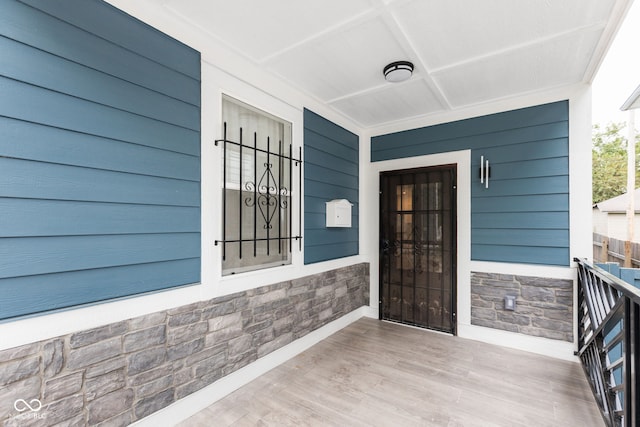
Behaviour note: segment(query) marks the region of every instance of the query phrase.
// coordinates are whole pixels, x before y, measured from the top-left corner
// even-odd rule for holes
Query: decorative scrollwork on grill
[[[273,163],[264,163],[265,169],[257,185],[252,181],[245,181],[244,186],[245,190],[254,193],[254,195],[250,195],[243,200],[247,207],[254,207],[257,198],[258,208],[264,222],[263,229],[273,229],[273,220],[278,207],[284,210],[288,210],[288,203],[286,197],[289,196],[287,187],[283,186],[279,188],[275,185],[276,179],[272,171],[273,167]]]
[[[259,210],[263,218],[264,222],[263,229],[272,229],[273,227],[272,221],[276,211],[277,202],[274,197],[268,194],[261,194],[258,198],[258,204]]]

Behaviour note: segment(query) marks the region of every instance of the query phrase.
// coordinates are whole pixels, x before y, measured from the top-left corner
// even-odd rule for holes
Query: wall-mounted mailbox
[[[337,199],[326,202],[326,227],[351,227],[351,215],[352,205],[347,199]]]

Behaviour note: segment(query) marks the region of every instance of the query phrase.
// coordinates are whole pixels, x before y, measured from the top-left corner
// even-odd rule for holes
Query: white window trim
[[[220,245],[216,246],[214,241],[222,239],[222,225],[220,209],[223,189],[222,148],[212,143],[208,144],[203,141],[214,141],[222,137],[222,96],[227,96],[291,123],[293,157],[298,158],[299,148],[303,143],[303,109],[295,107],[231,76],[214,67],[203,64],[203,81],[216,84],[203,85],[202,115],[209,120],[203,120],[203,133],[202,156],[202,186],[203,190],[202,207],[202,299],[212,298],[259,287],[314,273],[309,271],[309,266],[304,265],[303,247],[297,240],[292,241],[291,264],[259,269],[230,275],[222,275],[222,250]],[[304,225],[304,180],[299,179],[298,171],[294,167],[293,176],[293,190],[289,201],[295,208],[292,212],[293,235],[303,235]],[[354,260],[342,259],[339,266],[354,264]],[[302,200],[297,200],[298,188],[300,188],[300,196]],[[330,268],[325,266],[320,271]],[[210,137],[205,136],[205,131]]]
[[[299,209],[299,204],[294,202],[303,194],[286,187],[295,186],[295,175],[301,172],[302,164],[295,160],[292,122],[263,109],[224,93],[221,98],[221,124],[222,134],[216,145],[221,147],[220,157],[224,176],[222,177],[223,191],[221,195],[225,212],[221,212],[223,234],[215,243],[223,247],[223,255],[220,259],[223,276],[242,274],[252,271],[270,269],[291,264],[296,241],[295,237],[301,235],[301,229],[297,234],[292,220],[294,212]],[[243,217],[238,221],[237,216],[247,212],[241,208],[235,213],[235,203],[228,204],[228,190],[239,191],[240,205],[245,197],[242,193],[250,183],[253,188],[246,193],[263,196],[278,198],[277,206],[271,212],[279,211],[277,221],[272,221],[272,217],[259,206],[260,202],[259,198],[253,199],[253,208],[246,206],[249,211],[253,211],[261,234],[248,239],[240,224],[244,224]],[[247,244],[253,243],[254,252],[257,246],[260,258],[252,257],[249,252],[236,252]],[[258,141],[246,144],[242,137],[243,133],[259,136]],[[276,251],[272,246],[277,241],[283,241],[287,244],[284,249],[278,244],[281,250]],[[281,196],[288,197],[285,208],[280,204]],[[275,175],[282,177],[283,168],[285,172],[285,181],[276,180]],[[283,159],[290,147],[291,159]],[[230,108],[224,121],[225,105]],[[270,136],[273,143],[270,148],[267,140]],[[270,168],[278,163],[277,172]],[[272,248],[271,255],[266,254],[268,248]],[[270,134],[271,130],[282,134]],[[262,181],[267,175],[267,184]],[[269,176],[274,180],[269,184]],[[266,236],[261,231],[267,229]],[[269,241],[261,240],[269,236]],[[279,188],[283,183],[288,186]],[[275,143],[280,138],[281,144]],[[266,204],[271,205],[268,199]],[[248,119],[245,123],[243,117]],[[269,259],[260,261],[265,257]]]

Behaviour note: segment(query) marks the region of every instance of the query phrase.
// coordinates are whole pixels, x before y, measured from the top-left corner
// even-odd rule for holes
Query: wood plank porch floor
[[[512,426],[604,426],[580,364],[555,359],[478,342],[370,319],[361,319],[181,423],[181,427],[212,426]]]

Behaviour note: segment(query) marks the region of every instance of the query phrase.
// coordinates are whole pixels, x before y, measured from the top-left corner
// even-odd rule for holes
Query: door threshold
[[[452,333],[445,332],[437,330],[424,327],[421,327],[409,324],[383,319],[379,319],[380,321],[391,324],[398,325],[423,331],[425,331],[440,334],[447,336],[457,336]]]

